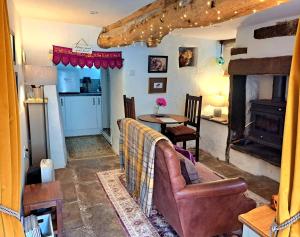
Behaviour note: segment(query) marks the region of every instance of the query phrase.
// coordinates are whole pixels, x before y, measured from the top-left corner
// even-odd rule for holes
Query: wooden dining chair
[[[202,100],[202,96],[192,96],[188,94],[186,95],[185,110],[185,116],[190,120],[187,122],[183,124],[185,125],[182,125],[174,127],[167,127],[166,132],[166,136],[171,140],[174,145],[178,142],[183,142],[183,148],[186,149],[186,142],[191,140],[195,140],[196,142],[196,150],[195,154],[196,158],[196,161],[199,161],[199,153],[200,131],[200,122],[201,118]]]
[[[134,97],[129,98],[124,95],[123,94],[124,106],[125,118],[129,118],[136,119],[135,108],[135,102]]]

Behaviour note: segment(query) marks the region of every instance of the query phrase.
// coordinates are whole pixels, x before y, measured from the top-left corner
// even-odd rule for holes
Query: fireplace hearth
[[[275,75],[273,78],[272,99],[256,99],[250,101],[250,111],[251,115],[249,124],[245,124],[245,113],[246,107],[241,104],[241,99],[244,99],[246,104],[246,86],[247,76],[242,77],[242,76],[235,77],[232,84],[232,89],[241,91],[232,94],[232,108],[231,119],[232,123],[231,130],[231,148],[251,155],[264,160],[276,166],[280,166],[281,160],[281,155],[283,136],[286,105],[286,88],[287,76],[279,76]],[[238,124],[233,124],[234,121]]]
[[[263,160],[275,166],[280,167],[281,159],[281,150],[275,149],[252,141],[246,138],[234,142],[231,146],[231,148],[240,152],[248,154],[252,156]]]

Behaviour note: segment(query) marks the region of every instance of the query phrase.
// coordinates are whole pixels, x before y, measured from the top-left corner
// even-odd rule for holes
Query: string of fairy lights
[[[153,15],[149,15],[141,19],[137,19],[132,23],[126,27],[124,27],[123,33],[119,36],[122,40],[122,44],[117,45],[117,47],[133,45],[138,42],[141,42],[142,46],[145,42],[148,47],[153,47],[161,43],[163,37],[171,33],[175,29],[179,29],[197,27],[201,28],[208,25],[201,25],[199,21],[192,21],[189,17],[188,11],[192,6],[192,0],[180,0],[175,8],[180,14],[179,20],[182,22],[178,24],[178,21],[176,27],[166,21],[166,10],[164,9],[161,10],[159,17],[157,17],[157,13],[155,11],[155,18]],[[213,23],[221,22],[222,18],[222,12],[218,8],[218,0],[208,0],[206,3],[206,9],[203,9],[205,14],[211,16],[213,13],[217,20]],[[148,26],[148,22],[152,19],[156,19],[149,26],[147,29],[140,30],[143,26]],[[130,40],[128,35],[132,33],[136,35],[135,40]],[[106,38],[102,33],[100,36],[100,40]],[[279,5],[284,1],[278,0],[276,5]],[[114,43],[110,41],[110,47],[115,47]],[[257,13],[257,9],[252,9],[253,14]],[[238,11],[234,11],[233,17],[239,13]],[[258,0],[260,2],[264,2],[268,0]],[[214,24],[210,23],[209,22],[208,27]]]

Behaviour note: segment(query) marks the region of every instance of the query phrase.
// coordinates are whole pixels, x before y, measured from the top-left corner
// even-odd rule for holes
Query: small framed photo
[[[196,48],[194,47],[180,47],[179,50],[179,67],[192,67],[196,65]]]
[[[149,78],[149,87],[148,92],[149,94],[158,93],[166,93],[167,89],[167,78]]]
[[[167,73],[168,65],[168,56],[158,56],[150,55],[148,58],[148,73]]]

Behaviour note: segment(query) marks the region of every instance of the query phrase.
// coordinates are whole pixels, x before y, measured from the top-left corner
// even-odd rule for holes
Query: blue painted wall
[[[86,67],[82,68],[78,67],[74,67],[70,65],[64,66],[64,65],[60,63],[61,64],[57,65],[58,73],[58,79],[59,81],[61,77],[65,77],[66,75],[67,74],[70,78],[70,76],[78,78],[78,80],[82,79],[84,77],[89,77],[92,79],[101,79],[101,70],[93,67],[91,68]]]

